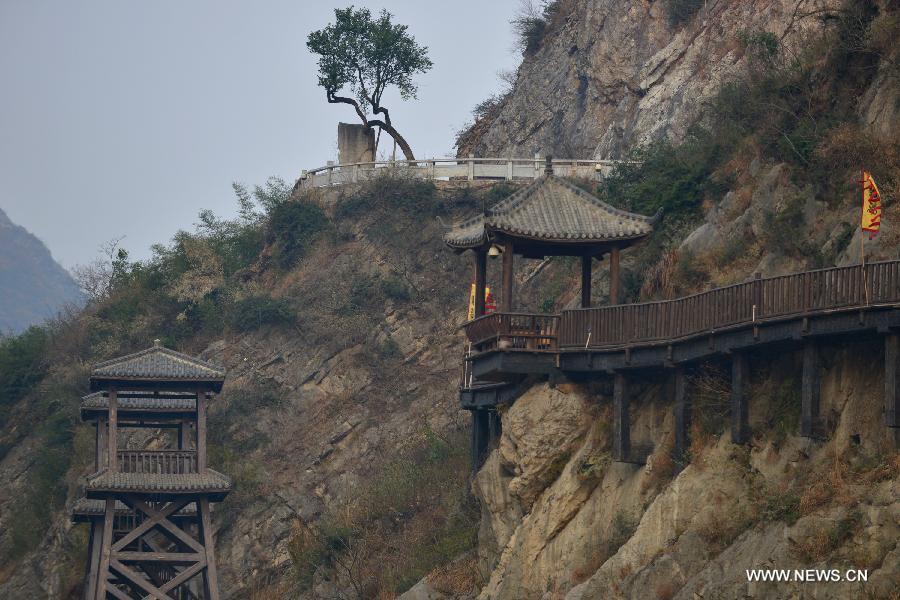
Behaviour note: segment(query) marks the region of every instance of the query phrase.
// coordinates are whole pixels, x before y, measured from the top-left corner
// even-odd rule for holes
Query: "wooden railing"
[[[482,179],[501,180],[532,179],[542,176],[545,168],[545,160],[536,154],[535,158],[449,158],[412,161],[380,161],[344,164],[334,164],[329,162],[326,166],[302,172],[297,184],[300,188],[324,187],[365,181],[389,170],[424,179],[460,179],[471,180]],[[552,159],[554,171],[557,176],[597,179],[608,175],[617,164],[624,161],[600,160]]]
[[[784,318],[795,318],[844,309],[900,303],[900,260],[857,266],[826,269],[763,279],[757,279],[673,300],[638,304],[569,310],[562,313],[559,329],[559,347],[564,348],[595,348],[645,342],[673,341],[692,336]]]
[[[495,312],[470,321],[463,325],[473,353],[478,353],[497,349],[506,350],[551,351],[557,349],[557,333],[560,319],[559,315],[516,313],[499,313]]]
[[[143,451],[117,451],[119,472],[132,473],[159,474],[181,474],[197,472],[197,456],[195,451],[171,450]]]

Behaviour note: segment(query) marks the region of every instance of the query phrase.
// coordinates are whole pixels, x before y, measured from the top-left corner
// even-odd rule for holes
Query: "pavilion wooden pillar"
[[[814,339],[806,339],[803,345],[803,353],[801,383],[801,435],[805,437],[813,437],[818,424],[820,392],[820,360],[818,346]]]
[[[511,312],[513,308],[513,286],[514,264],[514,255],[513,244],[505,241],[504,245],[502,263],[502,294],[501,299],[500,312]]]
[[[107,466],[110,472],[114,472],[118,471],[117,446],[118,413],[117,390],[113,388],[108,391],[108,423],[107,446]]]
[[[731,408],[732,425],[731,433],[732,443],[743,444],[748,442],[750,438],[749,415],[749,357],[743,353],[735,353],[732,358],[732,375]]]
[[[474,316],[477,318],[485,314],[485,299],[486,281],[487,259],[487,251],[483,248],[479,248],[475,250],[475,285]]]
[[[202,472],[207,466],[207,456],[206,433],[207,420],[206,409],[206,392],[201,389],[197,391],[197,418],[196,422],[197,436],[197,464],[198,472]]]
[[[687,462],[688,450],[690,446],[690,432],[692,417],[692,405],[690,397],[686,393],[687,384],[684,369],[679,367],[675,369],[672,375],[672,388],[674,399],[675,437],[675,459],[679,469]]]
[[[624,373],[618,372],[614,376],[613,407],[614,429],[613,452],[613,459],[620,462],[628,462],[630,451],[630,402],[628,380]]]
[[[610,252],[610,305],[616,305],[620,303],[620,249],[618,246],[614,246]]]
[[[581,308],[589,308],[591,305],[591,292],[592,256],[588,255],[583,255],[581,258]]]
[[[97,471],[103,468],[106,464],[105,460],[108,455],[107,444],[107,427],[108,427],[106,418],[98,417],[97,421],[96,430],[95,467]]]
[[[885,338],[885,380],[884,413],[886,426],[895,428],[900,427],[900,333],[889,333]]]

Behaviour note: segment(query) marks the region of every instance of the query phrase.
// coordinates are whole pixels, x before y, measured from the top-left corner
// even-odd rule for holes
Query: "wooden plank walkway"
[[[900,305],[900,261],[887,261],[868,264],[817,270],[765,279],[761,278],[672,300],[581,309],[566,310],[559,315],[544,315],[517,313],[493,313],[466,323],[464,328],[476,354],[493,350],[558,352],[568,350],[601,350],[648,344],[670,344],[696,337],[791,319],[795,320],[844,311]]]

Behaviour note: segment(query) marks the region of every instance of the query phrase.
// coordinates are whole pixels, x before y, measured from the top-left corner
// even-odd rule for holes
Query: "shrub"
[[[298,260],[304,256],[311,246],[330,226],[329,219],[322,208],[309,202],[284,202],[274,206],[269,214],[268,229],[269,242],[273,245],[275,259],[278,266],[283,269],[288,269],[294,266]]]
[[[266,325],[278,326],[292,324],[296,321],[296,317],[288,302],[282,299],[276,299],[263,295],[248,297],[234,302],[229,312],[228,324],[236,330],[242,332],[254,330]]]
[[[548,32],[549,26],[559,9],[559,0],[545,1],[538,5],[530,1],[524,2],[518,15],[512,20],[511,24],[521,50],[524,55],[532,55],[539,50]]]
[[[364,215],[375,212],[380,213],[391,211],[387,216],[392,217],[396,216],[396,211],[413,214],[418,219],[435,213],[438,206],[437,190],[433,182],[419,179],[405,175],[402,171],[384,170],[386,171],[363,183],[355,193],[342,199],[335,208],[335,216],[336,220],[357,219]]]
[[[382,280],[380,284],[381,290],[387,298],[399,302],[405,302],[410,300],[412,295],[409,287],[401,277],[393,274]]]
[[[665,8],[670,26],[674,28],[689,22],[704,4],[704,0],[665,0]]]
[[[5,423],[6,408],[11,406],[31,391],[46,375],[48,368],[45,358],[48,342],[48,332],[42,328],[33,326],[18,336],[0,339],[0,410],[0,424]]]

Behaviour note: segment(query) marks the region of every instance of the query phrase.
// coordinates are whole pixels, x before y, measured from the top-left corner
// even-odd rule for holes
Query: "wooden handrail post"
[[[117,420],[118,410],[117,391],[115,388],[111,388],[108,393],[108,434],[107,439],[108,449],[107,467],[110,472],[114,472],[118,471],[117,443]]]

